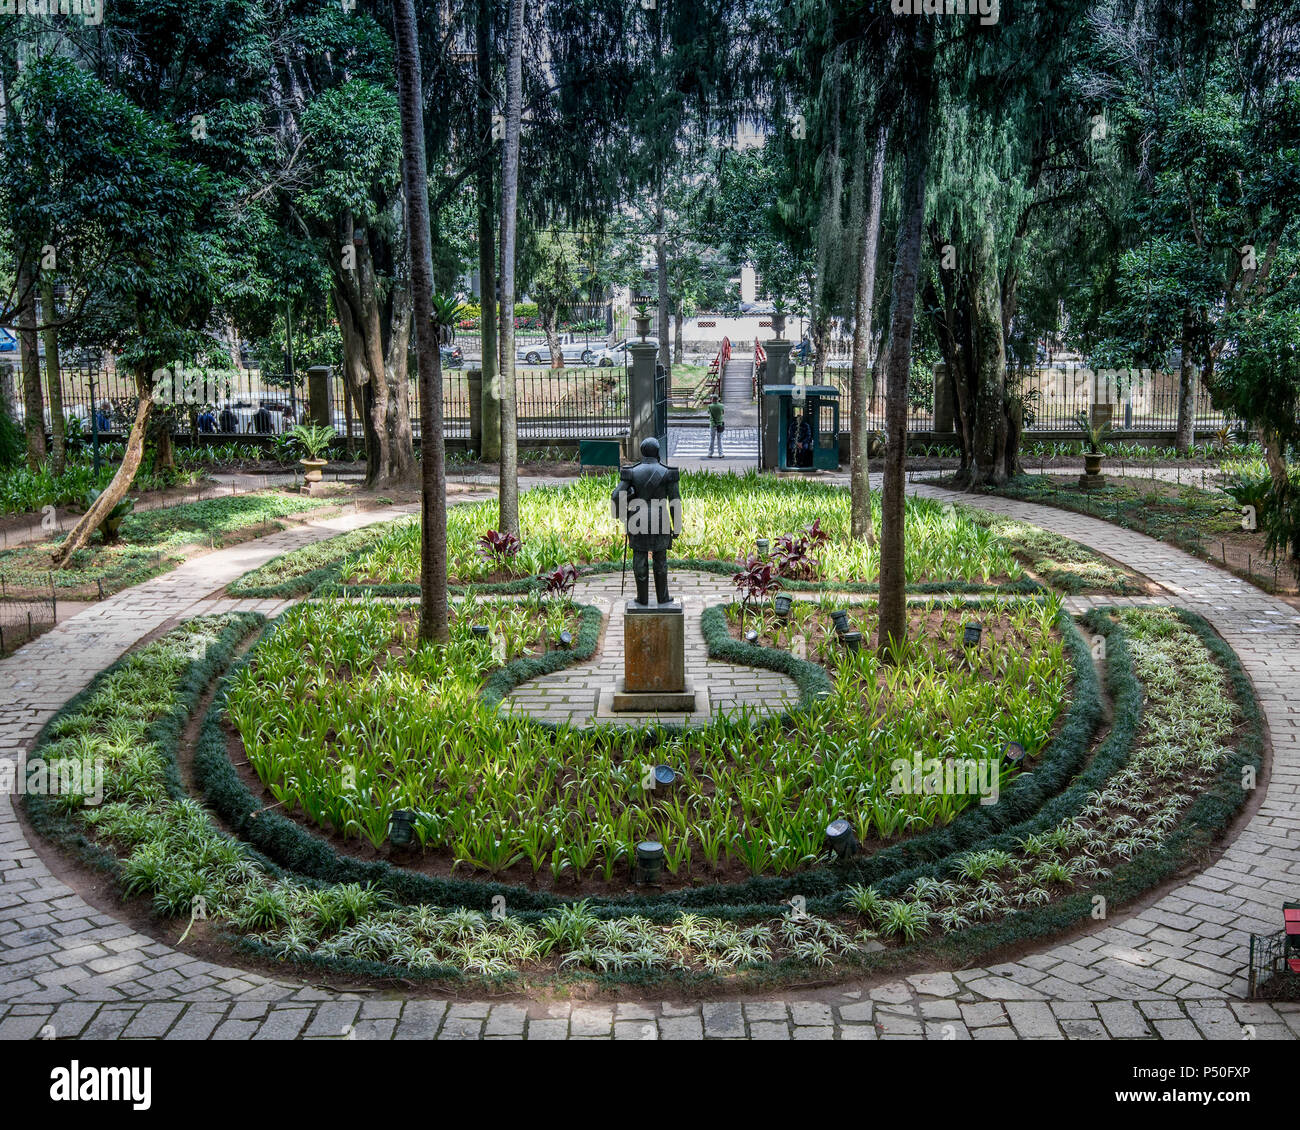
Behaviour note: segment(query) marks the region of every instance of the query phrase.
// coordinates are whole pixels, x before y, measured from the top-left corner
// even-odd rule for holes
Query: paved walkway
[[[222,497],[245,494],[294,483],[296,474],[283,472],[256,473],[232,472],[213,474],[207,481],[192,487],[168,492],[167,496],[137,498],[134,511],[141,512]],[[0,548],[10,548],[45,540],[58,533],[66,533],[74,527],[80,515],[56,515],[52,515],[54,525],[50,529],[42,517],[36,517],[24,525],[0,528]]]
[[[1300,628],[1293,609],[1209,565],[1136,533],[1064,511],[994,498],[962,500],[1036,523],[1093,546],[1159,581],[1177,601],[1204,614],[1236,650],[1255,683],[1272,734],[1273,760],[1263,803],[1219,860],[1152,903],[1078,938],[1003,964],[810,991],[701,1004],[666,1001],[621,1004],[427,1000],[397,992],[347,993],[289,976],[274,979],[193,958],[92,908],[51,875],[27,842],[6,795],[0,807],[0,1038],[60,1037],[277,1038],[731,1038],[952,1039],[1071,1038],[1295,1038],[1300,1032],[1300,1006],[1243,1001],[1247,933],[1277,931],[1281,900],[1300,894]],[[295,546],[397,513],[371,512],[295,529],[206,556],[82,612],[0,664],[0,756],[18,756],[49,715],[129,646],[156,627],[211,611],[248,607],[275,614],[279,602],[215,600],[213,595],[234,577]],[[955,496],[925,484],[913,484],[914,493],[948,500]]]
[[[667,723],[700,725],[720,713],[747,708],[758,714],[777,713],[798,700],[798,688],[790,677],[765,669],[710,660],[699,624],[704,607],[734,598],[735,588],[727,577],[699,572],[674,573],[671,595],[683,604],[686,622],[686,674],[697,693],[696,713],[622,713],[613,717],[598,712],[602,690],[613,690],[624,669],[624,614],[628,596],[620,593],[621,578],[617,575],[601,575],[580,584],[575,598],[601,608],[605,618],[603,640],[590,661],[524,682],[503,701],[503,708],[549,721],[581,725],[616,722],[621,725],[634,725],[661,720]]]

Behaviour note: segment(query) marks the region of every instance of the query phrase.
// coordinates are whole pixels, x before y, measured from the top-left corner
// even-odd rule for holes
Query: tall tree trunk
[[[854,311],[854,329],[850,384],[850,454],[851,536],[873,542],[874,538],[869,481],[869,400],[871,393],[871,370],[870,351],[882,205],[887,129],[883,124],[877,129],[869,177],[868,204],[861,241]]]
[[[1191,301],[1187,300],[1184,306],[1181,329],[1181,359],[1179,381],[1175,446],[1180,453],[1187,453],[1194,444],[1195,416],[1194,412],[1195,370],[1193,354],[1196,327]]]
[[[515,329],[514,322],[519,161],[522,105],[522,44],[524,0],[511,0],[504,145],[502,178],[501,249],[500,277],[501,281],[500,339],[501,365],[499,511],[498,527],[501,532],[519,536],[517,415],[515,371]]]
[[[501,453],[500,413],[501,389],[497,351],[496,257],[495,196],[495,180],[489,142],[492,126],[493,83],[490,33],[493,7],[492,0],[478,0],[476,20],[476,62],[478,86],[476,121],[478,135],[487,152],[480,164],[477,176],[477,201],[480,289],[480,319],[482,386],[481,403],[482,459],[488,462],[499,461]]]
[[[40,374],[35,301],[36,280],[30,268],[25,264],[20,267],[17,281],[19,300],[18,321],[24,407],[24,423],[27,446],[27,459],[30,470],[38,470],[46,458],[45,409]]]
[[[67,568],[72,564],[75,554],[84,547],[105,517],[127,494],[142,460],[146,434],[153,405],[152,379],[145,370],[138,370],[136,376],[138,400],[136,414],[128,436],[124,456],[111,481],[92,506],[86,511],[68,536],[53,553],[54,564]]]
[[[64,413],[57,328],[54,324],[55,316],[54,286],[51,280],[42,275],[40,286],[43,324],[42,337],[45,349],[45,361],[46,383],[50,404],[50,412],[52,468],[55,474],[62,474],[66,464],[66,419]]]
[[[1289,474],[1285,455],[1286,451],[1286,442],[1280,432],[1267,426],[1260,426],[1260,436],[1266,464],[1273,486],[1279,490],[1287,489],[1289,481]]]
[[[564,368],[564,361],[561,340],[558,327],[559,323],[559,314],[558,307],[543,309],[539,304],[539,317],[550,354],[550,366],[552,370]]]
[[[974,485],[1000,485],[1006,482],[1008,430],[1005,345],[1002,335],[1001,290],[992,223],[986,219],[973,245],[973,286],[971,324],[974,352],[971,365],[976,386],[976,422],[974,432]]]
[[[657,288],[657,316],[659,347],[658,360],[670,373],[672,361],[670,353],[670,305],[666,240],[666,228],[663,181],[660,177],[656,191],[656,226],[655,241]]]
[[[884,465],[879,592],[879,642],[883,654],[891,642],[900,646],[906,641],[907,627],[904,564],[904,481],[907,440],[908,386],[929,150],[933,29],[928,20],[918,20],[913,31],[913,50],[905,55],[902,66],[907,86],[904,182],[900,200],[900,218],[892,290],[886,401],[887,444]]]
[[[411,328],[411,298],[407,274],[409,266],[404,232],[394,256],[393,278],[384,296],[367,235],[356,247],[354,268],[338,267],[333,273],[335,307],[343,339],[345,362],[354,364],[355,398],[363,418],[367,452],[367,487],[411,486],[416,480],[409,402],[408,352]],[[351,240],[353,226],[350,214],[340,219],[339,235]],[[404,227],[404,205],[395,206],[394,229]]]
[[[153,415],[150,428],[155,449],[154,472],[175,472],[174,448],[172,436],[173,419],[175,409]]]
[[[684,312],[684,300],[679,298],[675,307],[675,316],[674,339],[673,358],[674,364],[682,364],[684,360],[684,345],[683,334]]]
[[[419,631],[420,641],[444,643],[448,640],[446,492],[441,363],[432,310],[433,270],[422,105],[422,81],[414,0],[392,0],[403,141],[402,168],[406,202],[411,286],[415,326],[421,426],[421,603]]]

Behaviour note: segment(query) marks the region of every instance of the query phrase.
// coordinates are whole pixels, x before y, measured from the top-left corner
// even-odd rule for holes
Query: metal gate
[[[656,363],[654,387],[654,431],[660,446],[661,459],[666,462],[668,458],[668,417],[669,395],[669,375],[663,363]],[[634,461],[638,454],[633,453]]]

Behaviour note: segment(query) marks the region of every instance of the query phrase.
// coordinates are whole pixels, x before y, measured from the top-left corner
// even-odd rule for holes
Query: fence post
[[[483,451],[482,386],[482,368],[467,370],[469,425],[469,448],[477,456],[481,456]]]
[[[640,443],[645,439],[656,436],[655,419],[655,363],[658,350],[657,342],[631,342],[628,347],[632,362],[628,369],[629,423],[628,457],[633,461],[639,458]],[[661,457],[667,459],[667,452],[661,452]]]
[[[330,383],[330,366],[310,366],[307,371],[310,423],[323,427],[333,425]]]
[[[779,431],[779,397],[763,395],[760,388],[759,414],[762,421],[762,445],[760,470],[773,470],[777,469],[780,438]],[[763,383],[766,386],[791,384],[789,369],[789,359],[794,343],[783,339],[774,339],[763,343],[767,360]]]
[[[954,400],[952,382],[949,377],[947,364],[938,361],[933,368],[934,414],[933,428],[936,433],[954,433]]]

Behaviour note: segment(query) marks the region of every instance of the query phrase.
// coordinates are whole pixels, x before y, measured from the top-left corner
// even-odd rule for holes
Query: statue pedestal
[[[685,633],[684,609],[678,603],[644,606],[629,602],[625,612],[625,674],[614,689],[611,706],[614,711],[650,711],[693,712],[696,707],[696,691],[686,682],[684,649]]]

